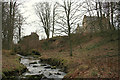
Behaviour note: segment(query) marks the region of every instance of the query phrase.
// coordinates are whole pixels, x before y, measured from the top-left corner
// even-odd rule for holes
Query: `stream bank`
[[[65,66],[65,62],[67,62],[63,59],[59,60],[61,59],[51,58],[40,58],[40,62],[42,63],[46,63],[59,68],[61,69],[61,71],[68,73],[67,66],[66,64]]]
[[[5,72],[3,72],[2,79],[3,80],[19,80],[19,74],[20,76],[23,72],[27,71],[27,68],[26,67],[21,70],[17,70]]]
[[[22,73],[27,70],[25,66],[24,65],[20,63],[20,57],[15,54],[14,55],[12,50],[2,50],[2,80],[9,80],[7,79],[12,80],[15,78],[16,78],[16,76],[21,74]]]

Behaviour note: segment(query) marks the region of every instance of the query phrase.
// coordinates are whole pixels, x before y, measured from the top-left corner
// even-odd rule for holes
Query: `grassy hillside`
[[[25,68],[26,67],[19,63],[20,61],[20,57],[19,57],[16,55],[10,50],[2,50],[2,77],[6,78],[8,76],[13,75],[11,77],[15,76],[12,74],[15,74],[20,72],[24,70]]]
[[[118,77],[118,55],[119,57],[118,52],[118,31],[104,31],[106,32],[101,32],[90,34],[72,34],[72,41],[73,51],[73,55],[71,58],[69,55],[69,51],[68,38],[67,36],[57,37],[52,38],[48,40],[41,40],[40,43],[41,44],[38,48],[38,49],[41,53],[42,56],[40,57],[43,59],[47,59],[51,58],[62,62],[64,66],[67,66],[67,70],[68,74],[64,77],[67,78],[93,78],[100,77],[105,78]]]

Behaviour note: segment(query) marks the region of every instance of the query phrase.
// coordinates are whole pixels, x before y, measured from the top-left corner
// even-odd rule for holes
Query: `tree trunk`
[[[49,30],[47,28],[43,28],[45,29],[45,34],[46,32],[47,39],[49,39]]]
[[[97,2],[99,3],[99,7],[100,11],[99,9],[100,13],[100,20],[99,24],[100,26],[100,30],[103,31],[103,27],[102,23],[103,25],[102,20],[103,16],[102,15],[102,11],[101,2]]]
[[[98,3],[96,1],[96,9],[98,18],[99,18],[99,14],[98,7]]]
[[[70,56],[72,56],[72,44],[71,37],[71,33],[69,36],[69,40],[70,52]]]
[[[114,29],[113,17],[113,2],[111,2],[111,25],[112,23],[111,29],[112,27],[114,31],[115,27]]]
[[[120,6],[119,8],[120,4],[120,0],[117,5],[118,6],[117,9],[118,13],[117,14],[117,18],[118,26],[117,24],[118,30],[120,30]],[[120,31],[119,31],[119,32],[120,32]]]
[[[99,6],[100,12],[100,17],[102,17],[102,11],[101,2],[99,2]]]
[[[21,39],[21,26],[19,26],[18,30],[19,28],[19,42]]]
[[[53,27],[52,36],[53,38],[54,33],[54,29],[55,17],[55,10],[53,10]]]
[[[109,1],[107,4],[107,11],[108,9],[106,16],[107,14],[107,17],[109,21],[108,23],[109,25],[108,29],[110,29],[111,31],[112,27],[111,29],[110,18],[110,8],[109,10],[110,6]]]
[[[19,42],[21,39],[21,26],[20,21],[21,23],[21,17],[19,13],[19,19],[18,30],[19,28],[18,33],[19,34],[18,36]]]
[[[72,56],[72,43],[71,38],[70,27],[68,28],[69,30],[68,35],[69,39],[69,43],[70,51],[70,56]]]
[[[69,43],[70,51],[70,56],[72,56],[72,47],[71,34],[71,29],[69,21],[69,15],[67,18],[68,30]]]
[[[9,15],[10,15],[9,19],[9,23],[8,36],[8,49],[12,48],[10,47],[11,45],[11,34],[12,30],[11,32],[12,26],[12,2],[10,2],[10,11]]]

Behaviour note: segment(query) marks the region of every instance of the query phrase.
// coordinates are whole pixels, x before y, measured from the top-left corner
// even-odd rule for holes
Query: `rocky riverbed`
[[[21,61],[19,62],[26,66],[26,68],[29,70],[25,72],[19,77],[21,78],[27,80],[25,79],[32,80],[30,79],[35,78],[39,80],[47,79],[58,80],[62,80],[62,78],[67,74],[63,72],[62,73],[61,69],[57,68],[56,66],[52,66],[48,64],[43,63],[42,64],[40,60],[36,60],[35,58],[31,57],[25,57],[20,55],[18,56],[21,56]]]

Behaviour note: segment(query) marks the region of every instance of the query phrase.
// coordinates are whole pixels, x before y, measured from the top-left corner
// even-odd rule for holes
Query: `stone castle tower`
[[[83,19],[83,23],[82,23],[84,31],[85,32],[93,32],[100,31],[102,28],[102,30],[106,30],[111,29],[109,28],[113,25],[111,25],[109,19],[104,16],[101,18],[102,17],[92,16],[87,16],[85,15]]]

